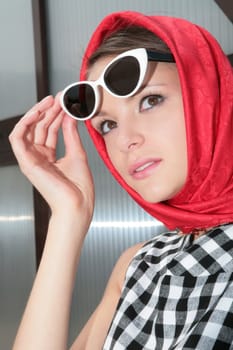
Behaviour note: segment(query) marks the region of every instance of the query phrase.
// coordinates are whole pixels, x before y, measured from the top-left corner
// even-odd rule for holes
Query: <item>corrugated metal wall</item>
[[[0,169],[0,350],[10,350],[17,329],[32,285],[35,274],[35,252],[34,229],[33,206],[32,186],[21,173],[17,166],[9,166]]]
[[[106,281],[115,262],[120,253],[132,244],[149,238],[163,229],[162,225],[147,215],[134,203],[130,200],[126,194],[116,183],[107,172],[88,138],[85,128],[81,125],[80,130],[83,141],[89,156],[90,165],[95,175],[96,193],[96,208],[93,222],[86,240],[81,259],[73,301],[71,318],[70,339],[74,338],[101,297]],[[189,19],[209,29],[221,43],[226,53],[233,53],[233,33],[231,24],[217,6],[213,0],[121,0],[46,0],[49,53],[49,68],[50,89],[53,94],[60,90],[67,84],[77,79],[82,55],[88,39],[98,23],[108,13],[120,10],[134,10],[149,14],[172,15]],[[30,184],[20,175],[17,167],[9,167],[6,169],[0,168],[0,270],[1,275],[0,296],[0,349],[9,349],[32,282],[35,270],[35,254],[33,237],[32,196]],[[19,30],[17,20],[13,20],[13,15],[27,10],[30,0],[23,0],[19,1],[11,0],[14,5],[9,22],[15,31]],[[21,93],[18,102],[27,101],[28,92],[25,88],[29,86],[25,81],[28,73],[24,72],[23,85],[16,90]],[[22,35],[22,40],[30,40],[31,30]],[[1,111],[4,103],[12,102],[12,95],[8,94],[9,100],[1,100]],[[7,91],[0,80],[0,97]],[[58,154],[62,154],[63,150],[62,140],[59,141]],[[0,20],[0,26],[6,27],[6,21]],[[17,217],[17,220],[10,222],[10,217]],[[2,47],[5,36],[0,36]],[[17,73],[13,66],[11,71]],[[0,69],[1,79],[3,73]],[[33,86],[30,91],[35,91]],[[19,8],[16,12],[16,4]]]

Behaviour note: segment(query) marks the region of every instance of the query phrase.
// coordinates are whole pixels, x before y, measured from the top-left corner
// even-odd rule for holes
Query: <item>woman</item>
[[[93,35],[85,53],[81,73],[81,80],[88,80],[70,86],[55,98],[50,96],[35,105],[16,126],[10,137],[11,143],[22,170],[49,203],[52,213],[44,252],[34,285],[15,341],[14,350],[24,349],[66,349],[71,298],[76,271],[83,242],[92,218],[94,204],[94,189],[86,155],[76,131],[76,119],[86,120],[87,127],[99,153],[114,176],[135,200],[147,211],[166,225],[170,230],[148,242],[140,243],[126,251],[119,259],[112,273],[101,302],[70,349],[230,349],[233,344],[233,301],[233,240],[233,160],[232,115],[233,79],[231,66],[216,41],[203,29],[184,20],[166,17],[151,17],[131,12],[122,12],[109,15],[101,23]],[[61,125],[63,131],[66,153],[62,159],[56,160],[55,151],[58,130]],[[65,111],[61,110],[60,98]]]

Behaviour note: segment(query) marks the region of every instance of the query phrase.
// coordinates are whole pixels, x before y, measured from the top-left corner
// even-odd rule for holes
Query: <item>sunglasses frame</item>
[[[73,83],[67,86],[63,91],[61,95],[60,102],[63,109],[68,115],[74,119],[78,120],[83,121],[87,120],[93,117],[97,110],[99,104],[100,98],[100,93],[98,87],[100,86],[106,90],[110,94],[115,97],[122,98],[127,98],[135,94],[138,90],[144,80],[148,65],[148,61],[167,62],[175,62],[173,55],[168,53],[160,53],[148,50],[144,48],[136,48],[124,52],[117,56],[107,64],[103,71],[98,79],[94,81],[90,81],[86,80]],[[106,73],[111,65],[125,57],[135,57],[139,65],[140,70],[139,77],[138,81],[135,87],[129,94],[123,95],[119,95],[111,91],[109,87],[106,84],[104,79]],[[95,103],[92,112],[86,117],[78,117],[74,115],[66,108],[65,102],[65,96],[69,90],[76,86],[84,85],[83,84],[89,85],[93,90],[95,98]]]

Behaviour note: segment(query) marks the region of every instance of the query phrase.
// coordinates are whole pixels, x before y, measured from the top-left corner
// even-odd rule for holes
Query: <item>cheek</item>
[[[128,174],[127,162],[127,158],[124,154],[124,153],[119,150],[116,144],[116,142],[106,143],[106,150],[109,158],[112,164],[115,169],[123,179],[127,182]]]
[[[120,160],[119,153],[117,149],[116,144],[113,143],[115,142],[107,141],[105,142],[107,154],[110,160],[114,167],[118,170]]]
[[[176,149],[178,149],[182,151],[182,153],[186,153],[187,148],[186,135],[185,119],[183,107],[183,104],[180,97],[177,102],[170,106],[168,113],[167,111],[166,123],[164,126],[164,132],[168,142],[169,142],[170,139],[171,144],[174,143],[175,150]]]

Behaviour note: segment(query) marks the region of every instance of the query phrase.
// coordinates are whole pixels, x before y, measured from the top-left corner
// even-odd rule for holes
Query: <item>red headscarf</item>
[[[108,156],[103,139],[92,127],[90,121],[86,122],[88,130],[100,155],[111,172],[118,181],[141,207],[154,217],[162,222],[170,229],[178,228],[184,232],[190,232],[197,228],[206,228],[233,221],[233,101],[233,80],[232,67],[216,41],[207,31],[194,24],[182,19],[160,16],[148,16],[135,12],[127,11],[108,15],[97,28],[90,41],[84,56],[81,72],[81,79],[85,79],[88,58],[101,43],[104,38],[116,30],[131,25],[142,26],[153,32],[165,42],[172,52],[175,58],[180,79],[184,105],[188,154],[188,175],[186,183],[181,191],[171,200],[157,204],[148,203],[137,193],[125,183],[112,164]]]

